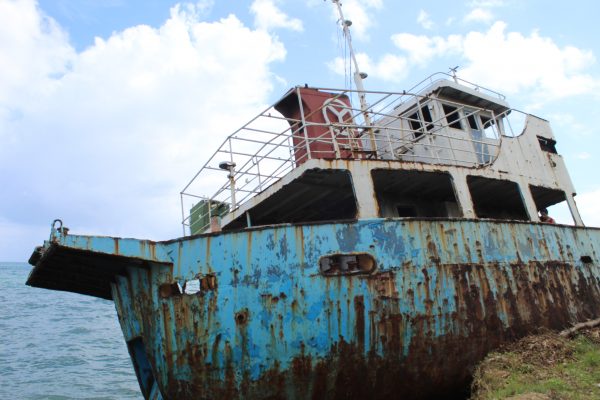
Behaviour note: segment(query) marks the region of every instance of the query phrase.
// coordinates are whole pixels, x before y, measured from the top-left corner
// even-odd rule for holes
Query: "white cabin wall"
[[[357,205],[358,213],[357,218],[362,219],[379,218],[379,210],[376,193],[375,193],[373,181],[371,177],[371,170],[368,168],[352,168],[351,171],[354,191]]]
[[[477,218],[467,183],[467,175],[471,172],[467,169],[457,168],[450,171],[452,178],[457,202],[463,217],[468,218]]]

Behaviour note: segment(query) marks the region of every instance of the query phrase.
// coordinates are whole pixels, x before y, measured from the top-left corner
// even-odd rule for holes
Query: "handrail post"
[[[300,122],[302,126],[302,131],[303,131],[306,149],[307,159],[309,160],[312,158],[309,144],[309,140],[306,123],[304,112],[304,110],[302,102],[300,89],[298,87],[296,88],[298,101],[299,103],[299,107],[301,118]],[[298,162],[298,160],[295,161]]]

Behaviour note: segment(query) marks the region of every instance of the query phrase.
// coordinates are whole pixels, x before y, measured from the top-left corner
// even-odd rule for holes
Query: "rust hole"
[[[376,269],[376,262],[373,256],[367,253],[359,253],[357,254],[336,254],[320,257],[319,264],[320,272],[326,276],[350,275],[365,274],[370,274]]]
[[[201,276],[201,274],[198,274],[192,279],[183,282],[182,289],[183,294],[200,295],[208,291],[216,290],[217,286],[217,277],[213,274],[209,274],[205,276]]]
[[[179,287],[178,283],[164,283],[159,286],[159,294],[161,298],[167,298],[176,295],[180,295],[181,293],[180,287]]]
[[[580,259],[583,263],[588,264],[592,263],[593,261],[591,257],[586,255],[582,256],[581,255]]]
[[[240,311],[235,314],[235,321],[237,325],[244,325],[247,323],[248,319],[248,310],[246,309]]]

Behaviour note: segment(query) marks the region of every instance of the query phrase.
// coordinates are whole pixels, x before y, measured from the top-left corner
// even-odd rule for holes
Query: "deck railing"
[[[368,126],[362,109],[351,105],[357,93],[351,90],[319,89],[318,92],[331,94],[331,101],[314,110],[308,110],[305,105],[303,88],[294,88],[299,110],[298,117],[285,117],[275,108],[279,102],[263,111],[245,125],[226,138],[222,144],[190,181],[181,192],[181,203],[184,234],[205,232],[209,227],[211,220],[237,208],[309,159],[342,159],[393,160],[463,166],[479,166],[493,163],[498,154],[503,135],[514,136],[511,125],[503,122],[511,109],[497,115],[489,111],[444,100],[444,104],[454,107],[456,116],[441,113],[430,98],[415,93],[371,91],[366,93],[370,102]],[[463,129],[448,129],[452,125]],[[335,100],[348,99],[345,103]],[[485,119],[487,126],[482,126]]]

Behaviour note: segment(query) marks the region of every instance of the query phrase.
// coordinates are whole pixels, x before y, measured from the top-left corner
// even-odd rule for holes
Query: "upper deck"
[[[539,221],[538,210],[565,201],[576,225],[583,225],[573,199],[574,190],[561,156],[556,153],[554,136],[547,121],[512,109],[500,94],[444,74],[436,74],[406,92],[363,92],[370,104],[367,113],[355,106],[359,93],[355,91],[298,87],[292,89],[273,105],[228,137],[181,193],[184,234],[271,224],[382,217],[412,217],[491,218]],[[524,121],[522,129],[510,125],[516,115]]]

